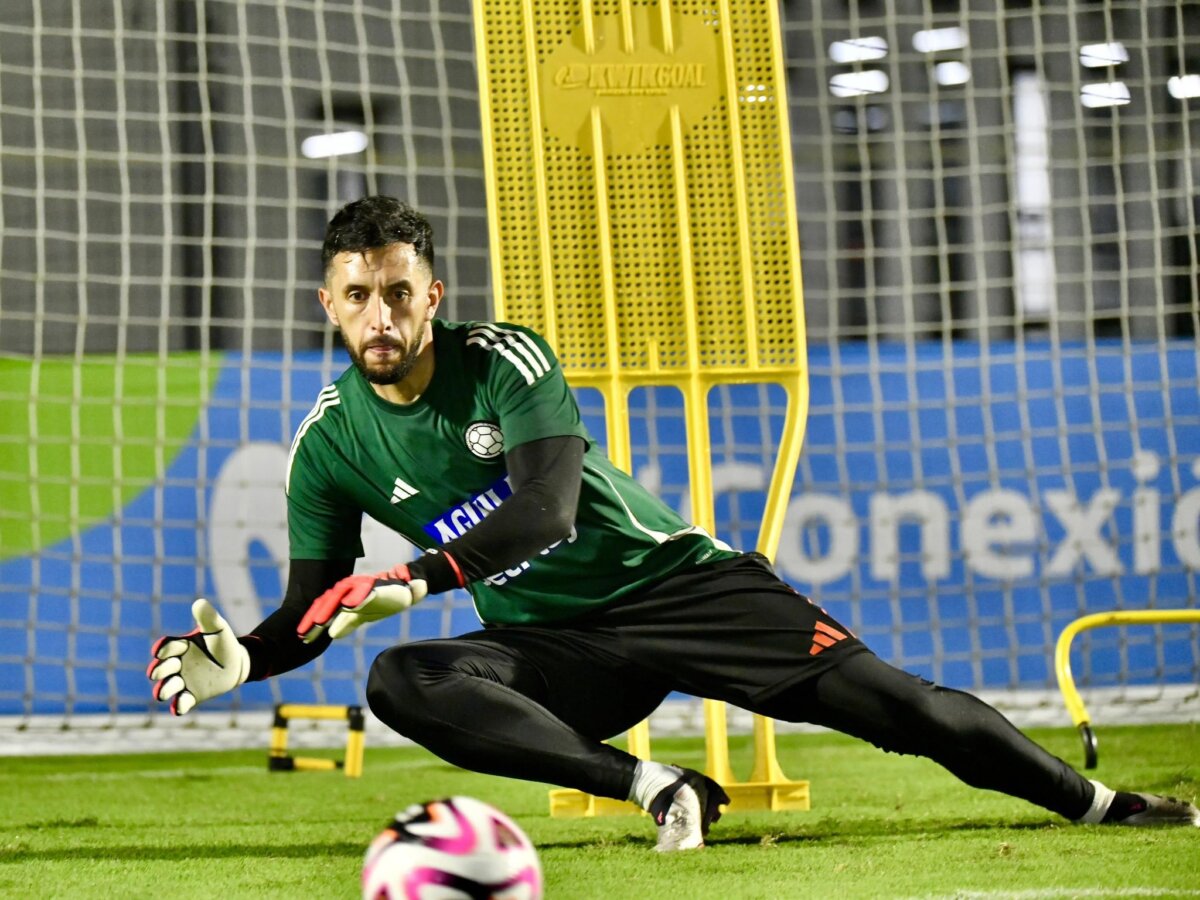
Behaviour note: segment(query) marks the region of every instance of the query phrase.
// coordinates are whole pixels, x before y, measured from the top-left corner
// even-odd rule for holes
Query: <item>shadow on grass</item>
[[[1064,823],[1060,820],[1015,823],[1006,821],[916,820],[898,821],[881,819],[862,822],[826,822],[817,827],[788,832],[767,826],[752,827],[734,822],[727,828],[718,825],[707,841],[710,847],[805,845],[846,846],[889,839],[910,840],[916,836],[951,835],[967,832],[1048,831],[1063,829]],[[41,848],[24,847],[19,840],[0,847],[0,866],[36,861],[124,861],[168,860],[173,862],[247,858],[269,859],[362,858],[362,842],[334,841],[326,843],[193,845],[185,848],[177,845],[99,844],[88,846]],[[654,833],[648,830],[646,835],[614,837],[610,835],[538,841],[541,850],[576,850],[609,846],[653,847]],[[91,818],[74,821],[57,821],[34,824],[31,830],[41,827],[83,827],[95,825]]]
[[[1010,823],[1004,822],[943,822],[914,820],[906,823],[886,822],[859,824],[843,828],[833,826],[802,832],[787,832],[775,831],[722,835],[718,833],[708,836],[708,846],[804,843],[833,845],[852,844],[863,841],[877,842],[881,839],[911,840],[918,836],[928,837],[942,834],[948,837],[966,832],[979,832],[1029,831],[1046,832],[1060,829],[1065,823],[1058,821]]]
[[[769,827],[752,828],[731,823],[731,827],[716,826],[705,842],[710,847],[803,844],[833,846],[858,844],[865,841],[876,842],[882,839],[911,840],[915,837],[942,834],[949,836],[966,832],[1041,831],[1047,832],[1061,829],[1067,824],[1061,820],[1048,819],[1037,822],[982,821],[978,822],[916,820],[899,822],[882,820],[859,823],[827,823],[817,828],[788,832]],[[630,846],[655,844],[653,834],[649,832],[644,836],[640,835],[614,840],[611,836],[557,840],[541,840],[536,843],[540,849],[580,849],[618,844]]]
[[[81,847],[25,848],[18,846],[0,846],[0,865],[38,861],[48,862],[63,861],[132,861],[165,860],[176,862],[193,860],[260,858],[267,859],[361,858],[365,848],[358,842],[335,841],[327,843],[290,845],[241,843],[217,846],[192,846],[185,848],[179,846],[103,845]]]

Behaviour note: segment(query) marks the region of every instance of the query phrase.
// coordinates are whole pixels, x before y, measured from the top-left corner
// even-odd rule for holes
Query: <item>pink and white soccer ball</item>
[[[366,852],[362,883],[364,900],[539,900],[542,896],[542,872],[535,847],[518,825],[495,807],[474,798],[458,796],[417,804],[400,813],[374,840]]]

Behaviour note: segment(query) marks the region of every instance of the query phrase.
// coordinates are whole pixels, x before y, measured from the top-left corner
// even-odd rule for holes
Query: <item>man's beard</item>
[[[426,326],[423,322],[411,343],[406,346],[402,342],[389,340],[384,343],[399,350],[399,358],[393,362],[372,364],[367,361],[365,349],[353,347],[343,333],[343,341],[354,365],[368,382],[379,385],[392,385],[400,383],[410,374],[416,364],[422,344]],[[377,345],[381,343],[378,339],[372,342]]]

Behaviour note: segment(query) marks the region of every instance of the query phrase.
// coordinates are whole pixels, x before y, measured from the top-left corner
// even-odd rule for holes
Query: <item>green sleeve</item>
[[[491,402],[498,415],[507,448],[549,437],[576,435],[591,443],[591,438],[582,422],[577,404],[553,352],[541,336],[524,327],[505,323],[498,326],[514,334],[513,341],[520,344],[512,352],[524,354],[525,365],[519,367],[502,355],[490,354],[489,390]]]
[[[345,500],[344,492],[338,491],[331,476],[316,450],[321,436],[311,433],[297,445],[289,473],[287,499],[290,558],[315,560],[357,558],[364,555],[361,539],[362,510]]]

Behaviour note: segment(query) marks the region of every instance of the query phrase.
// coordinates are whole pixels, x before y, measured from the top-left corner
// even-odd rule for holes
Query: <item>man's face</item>
[[[444,291],[442,283],[434,278],[425,263],[418,258],[412,244],[398,243],[363,253],[341,253],[334,258],[326,274],[326,284],[319,289],[319,297],[330,321],[339,328],[354,364],[372,384],[392,385],[401,383],[413,369],[421,352],[431,339],[427,323],[433,318]]]

